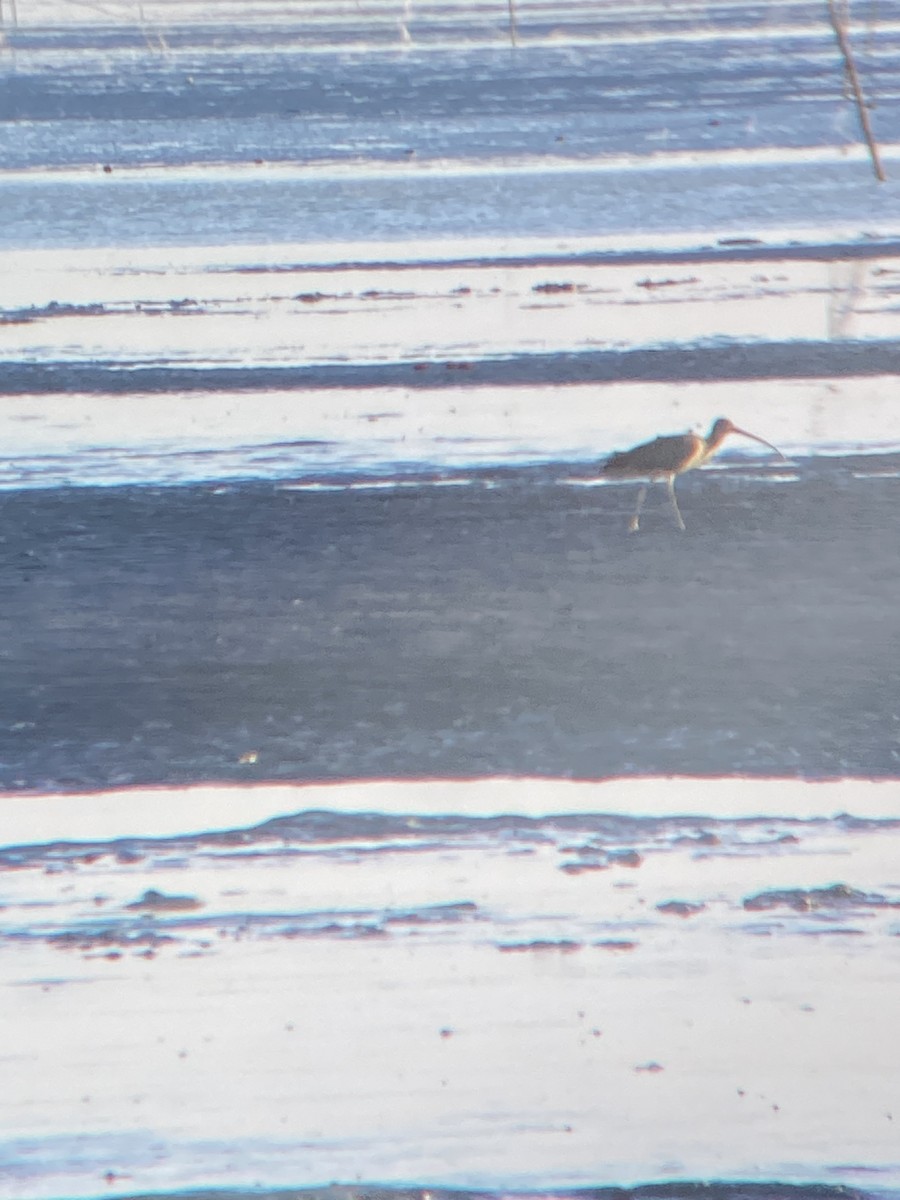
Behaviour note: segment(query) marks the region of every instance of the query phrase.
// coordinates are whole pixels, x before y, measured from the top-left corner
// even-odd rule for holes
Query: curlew
[[[772,450],[784,460],[784,455],[769,442],[736,426],[728,419],[719,418],[714,423],[707,437],[694,433],[658,437],[651,441],[612,455],[602,467],[603,474],[613,478],[644,480],[639,493],[635,510],[629,522],[629,532],[638,532],[641,511],[647,494],[649,483],[659,480],[666,482],[669,496],[679,530],[684,531],[685,525],[676,500],[674,484],[676,476],[704,464],[715,454],[728,435],[735,434],[754,440]]]

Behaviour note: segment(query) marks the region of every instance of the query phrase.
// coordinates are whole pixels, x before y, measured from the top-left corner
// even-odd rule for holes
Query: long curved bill
[[[764,439],[737,427],[733,427],[731,431],[734,434],[740,435],[755,441],[774,451],[783,461],[788,461],[787,457],[776,447]]]

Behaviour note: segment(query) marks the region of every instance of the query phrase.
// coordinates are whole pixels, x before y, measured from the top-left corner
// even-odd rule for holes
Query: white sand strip
[[[253,826],[266,820],[307,811],[360,812],[394,815],[459,815],[484,818],[508,814],[536,817],[564,814],[593,813],[648,817],[705,815],[717,818],[771,817],[828,818],[844,813],[871,819],[900,818],[900,781],[842,780],[819,782],[785,779],[632,778],[582,782],[555,779],[493,777],[467,780],[392,780],[318,784],[255,785],[215,784],[184,788],[128,789],[72,795],[8,795],[2,798],[1,845],[36,845],[59,841],[102,841],[128,837],[165,837]]]

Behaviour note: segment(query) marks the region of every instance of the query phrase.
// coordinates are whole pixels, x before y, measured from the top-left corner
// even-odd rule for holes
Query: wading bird
[[[626,451],[613,454],[602,467],[603,474],[613,478],[646,480],[639,492],[636,507],[629,523],[629,532],[637,532],[642,508],[648,491],[648,484],[658,480],[666,482],[669,495],[679,529],[683,531],[685,527],[677,502],[674,486],[675,477],[708,461],[716,452],[729,434],[736,434],[756,441],[774,451],[784,460],[785,456],[770,443],[737,427],[729,419],[721,418],[715,421],[707,438],[695,433],[659,437]]]

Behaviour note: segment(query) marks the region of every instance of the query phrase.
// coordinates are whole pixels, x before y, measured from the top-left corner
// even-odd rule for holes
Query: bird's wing
[[[637,477],[654,473],[676,471],[693,450],[693,441],[690,434],[661,436],[629,450],[613,454],[604,465],[604,471],[611,474],[630,474]]]

